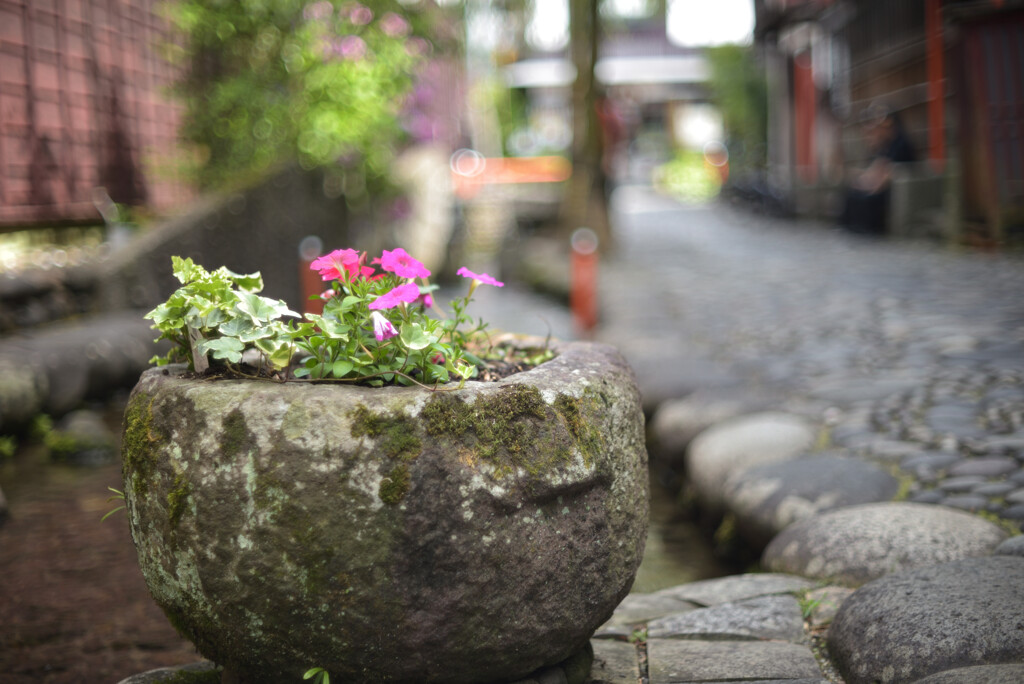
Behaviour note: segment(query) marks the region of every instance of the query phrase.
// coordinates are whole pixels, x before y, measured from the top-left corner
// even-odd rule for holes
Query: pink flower
[[[402,303],[410,303],[415,301],[420,297],[419,287],[413,283],[408,283],[394,288],[385,294],[380,296],[368,305],[369,310],[389,309],[395,307]]]
[[[404,249],[398,248],[392,251],[384,250],[380,261],[383,270],[394,273],[400,277],[405,278],[415,278],[419,277],[426,278],[431,275],[430,271],[421,263],[406,253]]]
[[[333,7],[328,0],[322,0],[305,6],[303,13],[305,19],[317,21],[330,17],[333,12]]]
[[[371,313],[371,319],[373,323],[375,339],[379,342],[398,335],[398,332],[392,323],[383,315],[376,310]]]
[[[365,56],[367,52],[367,46],[364,40],[358,36],[354,35],[347,35],[334,43],[333,47],[335,54],[345,59],[352,60],[358,60]]]
[[[503,287],[504,283],[497,280],[491,276],[485,273],[478,274],[471,271],[465,267],[462,267],[457,270],[456,274],[468,278],[470,278],[483,284],[486,284],[498,287]]]
[[[433,305],[433,299],[431,293],[422,293],[416,301],[416,303],[421,304],[426,308],[431,308]]]
[[[320,294],[320,298],[325,301],[331,299],[336,295],[336,291],[333,289],[328,289]]]
[[[361,255],[353,249],[345,249],[343,250],[336,250],[324,256],[319,257],[311,262],[310,269],[318,271],[323,281],[337,280],[347,281],[347,274],[358,274]]]
[[[358,26],[368,25],[373,18],[373,13],[371,9],[358,3],[354,3],[347,8],[348,19],[351,23]]]
[[[407,20],[401,16],[392,12],[387,12],[381,19],[379,23],[381,30],[390,37],[398,37],[408,35],[410,26]]]

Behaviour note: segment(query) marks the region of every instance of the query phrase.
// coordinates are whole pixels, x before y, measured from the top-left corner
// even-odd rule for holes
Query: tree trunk
[[[573,171],[561,205],[560,220],[562,229],[568,236],[577,228],[586,226],[597,234],[602,252],[610,248],[611,238],[605,190],[605,175],[601,165],[602,153],[602,140],[595,106],[597,98],[594,73],[599,41],[598,0],[570,0],[570,52],[577,75],[572,89],[573,125],[572,157]]]

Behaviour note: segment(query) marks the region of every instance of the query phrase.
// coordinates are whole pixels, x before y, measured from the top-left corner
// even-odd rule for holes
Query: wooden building
[[[929,235],[993,245],[1024,238],[1024,3],[1020,0],[755,0],[757,19],[755,37],[769,82],[768,177],[774,188],[789,198],[798,213],[827,217],[836,213],[845,172],[864,161],[868,151],[856,122],[871,103],[880,102],[899,113],[922,162],[900,170],[894,185],[889,229],[896,234]]]
[[[116,202],[162,211],[181,205],[193,195],[172,166],[181,109],[164,92],[173,79],[172,68],[158,51],[167,36],[165,20],[158,13],[159,0],[0,0],[0,231],[29,226],[101,221],[96,205],[100,187]]]

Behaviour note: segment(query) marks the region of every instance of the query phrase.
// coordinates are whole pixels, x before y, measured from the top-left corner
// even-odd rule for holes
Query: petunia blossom
[[[324,301],[328,300],[332,298],[337,294],[335,290],[333,289],[328,289],[324,291],[320,294],[320,299],[324,300]]]
[[[336,250],[326,255],[318,257],[311,262],[310,269],[318,271],[323,281],[339,280],[345,281],[349,278],[348,274],[359,274],[360,255],[355,249],[345,249],[343,250]]]
[[[407,20],[403,17],[392,12],[388,12],[380,20],[379,25],[382,31],[389,37],[399,37],[407,35],[410,30],[410,26]]]
[[[368,305],[369,310],[391,309],[402,303],[411,303],[417,300],[420,296],[419,287],[413,283],[408,283],[394,288],[388,292],[380,296]]]
[[[405,278],[426,278],[431,275],[430,271],[420,262],[413,258],[402,248],[397,248],[393,251],[383,250],[380,261],[382,270],[394,273],[400,277]]]
[[[394,326],[384,315],[377,311],[371,312],[371,319],[373,324],[375,337],[378,342],[386,340],[399,334]]]
[[[485,273],[476,274],[465,267],[461,267],[456,272],[456,274],[477,281],[481,283],[498,287],[503,287],[504,283],[497,280],[491,276]]]

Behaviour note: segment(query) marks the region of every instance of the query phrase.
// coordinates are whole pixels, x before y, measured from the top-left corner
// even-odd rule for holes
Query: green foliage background
[[[395,148],[404,136],[399,117],[417,64],[434,46],[424,38],[430,31],[433,4],[425,0],[409,8],[393,0],[326,0],[319,2],[295,0],[172,0],[163,5],[180,37],[168,47],[171,58],[183,68],[175,92],[186,106],[182,136],[195,150],[194,176],[202,188],[243,185],[281,162],[296,161],[308,168],[341,162],[357,181],[346,180],[346,193],[383,182]],[[361,58],[346,58],[340,54],[340,42],[347,37],[358,37],[366,51]],[[405,18],[411,27],[409,35],[397,35],[384,19],[388,12]],[[370,9],[373,19],[366,24],[351,21],[353,8]]]
[[[722,114],[727,137],[731,169],[735,172],[749,171],[764,168],[766,158],[767,110],[767,93],[764,75],[760,69],[749,46],[733,45],[724,45],[706,49],[711,72],[709,84],[714,104],[718,106]]]

